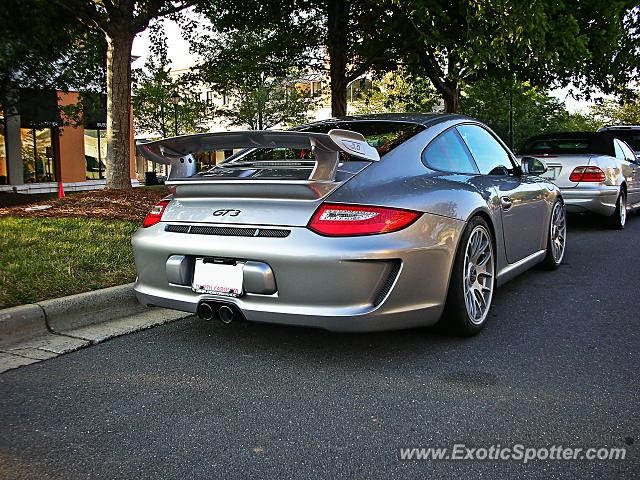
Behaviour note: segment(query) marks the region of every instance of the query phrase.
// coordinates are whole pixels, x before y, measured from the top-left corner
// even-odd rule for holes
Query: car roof
[[[603,127],[598,130],[598,132],[612,131],[621,130],[625,131],[628,130],[640,130],[640,125],[613,125],[609,126]]]
[[[606,132],[580,131],[559,131],[555,132],[551,132],[545,133],[530,137],[529,140],[541,139],[558,137],[569,138],[590,138],[594,137],[613,138],[613,135]]]
[[[448,120],[461,119],[470,120],[470,118],[463,115],[442,113],[384,113],[380,114],[358,115],[331,118],[311,123],[306,125],[316,125],[320,124],[341,122],[376,121],[401,122],[418,124],[428,127]]]

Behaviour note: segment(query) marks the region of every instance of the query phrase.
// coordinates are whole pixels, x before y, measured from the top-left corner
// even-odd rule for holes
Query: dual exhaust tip
[[[237,309],[234,305],[217,302],[212,302],[202,301],[197,308],[197,314],[200,319],[207,320],[211,320],[215,317],[225,324],[229,324],[238,318]]]

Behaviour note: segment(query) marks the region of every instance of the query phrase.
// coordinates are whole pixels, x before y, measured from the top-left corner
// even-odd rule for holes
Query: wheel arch
[[[484,219],[489,227],[494,243],[494,255],[496,255],[496,260],[499,258],[497,257],[498,251],[498,233],[494,221],[493,217],[490,212],[483,208],[477,208],[469,214],[467,221],[464,223],[468,224],[474,217],[478,216]],[[457,253],[457,246],[456,251]]]
[[[453,271],[453,267],[456,261],[459,251],[461,242],[469,223],[474,217],[479,216],[484,219],[489,227],[491,235],[494,241],[494,254],[496,261],[496,271],[498,266],[497,248],[498,248],[496,236],[496,230],[490,213],[481,207],[478,207],[469,214],[459,235],[458,235],[451,259],[451,266],[447,278],[447,291],[448,293]]]

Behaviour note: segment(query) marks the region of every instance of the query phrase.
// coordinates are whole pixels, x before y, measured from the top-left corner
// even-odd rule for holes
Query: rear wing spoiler
[[[380,157],[376,149],[368,144],[362,134],[348,130],[332,129],[327,134],[310,132],[269,130],[241,131],[196,134],[174,137],[150,142],[138,141],[136,145],[139,152],[147,159],[157,163],[171,165],[168,181],[190,177],[196,174],[196,167],[193,153],[244,148],[285,148],[310,149],[314,152],[316,164],[308,180],[317,181],[334,181],[339,161],[339,153],[344,152],[355,157],[369,161],[379,161]]]

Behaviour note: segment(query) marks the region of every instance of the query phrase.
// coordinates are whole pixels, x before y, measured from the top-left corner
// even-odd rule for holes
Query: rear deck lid
[[[612,138],[609,134],[594,132],[561,132],[541,135],[529,139],[519,153],[519,157],[530,156],[544,160],[549,170],[542,176],[551,180],[561,188],[574,188],[579,184],[570,180],[570,176],[576,167],[583,166],[589,166],[594,157],[601,155],[613,155],[613,143]]]
[[[589,166],[594,155],[525,155],[542,159],[548,167],[547,172],[540,176],[554,182],[559,188],[573,188],[577,186],[579,182],[574,182],[570,180],[571,174],[576,167],[585,166]]]
[[[296,131],[242,131],[191,135],[138,144],[139,152],[150,160],[171,165],[168,183],[175,199],[167,206],[162,218],[162,222],[231,224],[240,225],[273,225],[306,226],[315,211],[325,198],[372,163],[380,160],[380,154],[388,152],[424,128],[420,125],[402,122],[367,121],[359,122],[328,121],[303,127]],[[243,150],[214,167],[196,173],[196,157],[202,152],[243,148]],[[342,126],[357,128],[361,131],[345,130]]]

